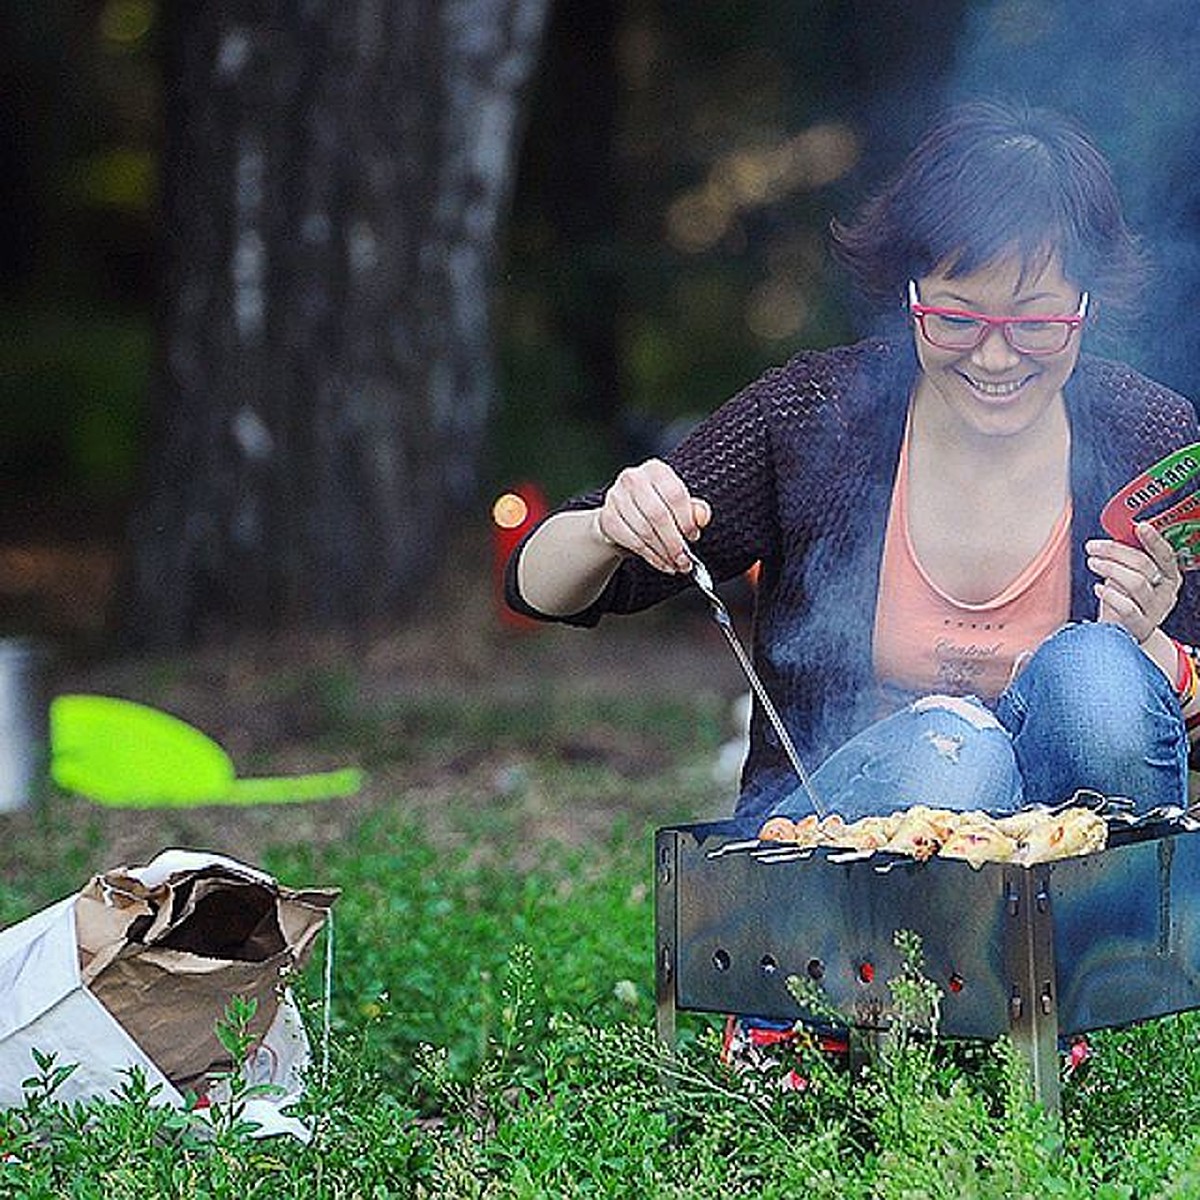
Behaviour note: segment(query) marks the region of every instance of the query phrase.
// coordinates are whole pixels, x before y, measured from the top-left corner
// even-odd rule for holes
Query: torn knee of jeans
[[[958,762],[964,740],[961,736],[930,730],[925,733],[924,738],[939,756],[951,762]]]
[[[952,713],[968,723],[977,730],[1002,729],[1003,727],[993,713],[978,701],[971,698],[939,694],[919,698],[911,706],[914,713],[941,711]]]

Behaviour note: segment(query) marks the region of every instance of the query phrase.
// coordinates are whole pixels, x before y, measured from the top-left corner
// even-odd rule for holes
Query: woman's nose
[[[983,339],[972,353],[972,359],[985,369],[994,372],[1009,368],[1020,360],[1020,355],[1009,343],[1001,326],[995,325],[988,329]]]

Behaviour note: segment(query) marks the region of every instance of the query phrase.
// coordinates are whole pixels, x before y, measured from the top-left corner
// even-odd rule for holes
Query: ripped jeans
[[[974,697],[928,696],[866,728],[835,751],[812,775],[813,789],[828,812],[838,812],[845,820],[905,809],[916,803],[957,810],[1011,811],[1025,804],[1059,804],[1082,788],[1132,801],[1138,813],[1163,805],[1186,805],[1188,738],[1172,684],[1123,629],[1113,624],[1085,623],[1063,626],[1037,649],[1022,672],[990,709]],[[806,792],[797,788],[771,811],[798,818],[813,811]]]

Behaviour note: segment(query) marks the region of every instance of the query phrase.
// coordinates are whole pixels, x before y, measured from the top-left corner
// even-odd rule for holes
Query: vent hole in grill
[[[731,959],[729,953],[721,947],[714,952],[712,960],[714,968],[720,972],[728,970],[731,964]]]
[[[776,959],[771,954],[767,954],[762,957],[759,964],[761,970],[764,975],[773,975],[778,969],[778,964]]]
[[[825,966],[823,962],[817,958],[809,959],[806,968],[806,972],[810,979],[817,981],[823,979],[825,972]]]

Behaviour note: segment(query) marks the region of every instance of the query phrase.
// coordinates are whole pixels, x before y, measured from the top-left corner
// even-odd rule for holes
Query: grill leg
[[[1007,915],[1006,934],[1006,955],[1010,984],[1009,1014],[1011,1039],[1029,1063],[1035,1099],[1054,1117],[1061,1114],[1058,1044],[1059,1032],[1056,988],[1057,984],[1048,868],[1007,868],[1004,877]]]
[[[656,1032],[661,1047],[667,1054],[673,1054],[676,1047],[676,966],[677,924],[676,920],[677,836],[672,830],[658,831],[655,844],[655,940]]]
[[[669,1053],[673,1053],[676,1047],[677,1032],[676,1027],[676,1008],[672,983],[669,995],[664,995],[664,989],[659,988],[656,999],[656,1034],[661,1047]],[[660,944],[660,955],[665,952]]]

